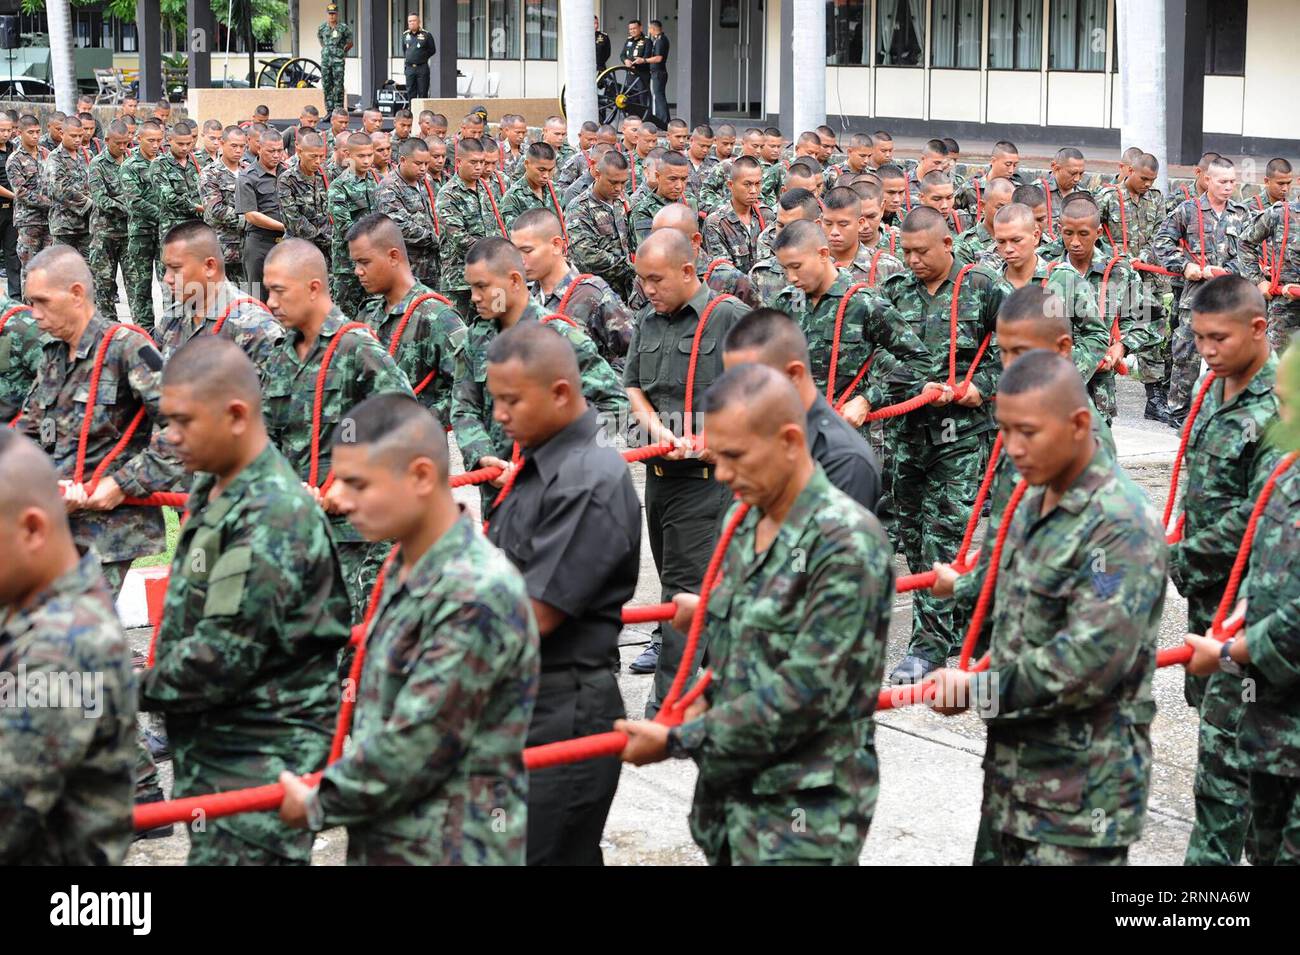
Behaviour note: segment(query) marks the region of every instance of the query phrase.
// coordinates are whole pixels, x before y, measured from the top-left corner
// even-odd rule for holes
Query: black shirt
[[[426,66],[431,57],[436,53],[436,44],[431,34],[424,30],[420,30],[413,33],[409,31],[403,32],[402,41],[406,66],[415,67],[421,67]]]
[[[612,46],[611,41],[608,35],[601,31],[595,30],[595,51],[597,71],[600,72],[607,68],[607,64],[612,51]]]
[[[648,39],[645,35],[635,38],[629,37],[625,42],[620,58],[621,61],[632,60],[648,56]],[[649,69],[648,64],[637,64],[632,67],[638,74],[648,75]]]
[[[653,56],[664,56],[663,60],[649,65],[652,74],[665,74],[667,70],[668,57],[670,49],[670,42],[666,34],[660,34],[657,38],[653,37],[648,39],[647,48],[644,55],[648,57]]]
[[[278,176],[276,172],[267,171],[260,162],[255,162],[252,166],[240,172],[236,179],[235,202],[235,211],[240,214],[255,211],[283,223],[284,219],[278,192]],[[250,225],[248,230],[270,237],[280,237],[282,233]]]
[[[831,407],[825,397],[819,394],[806,416],[806,436],[811,456],[822,468],[831,484],[874,513],[881,491],[880,468],[873,450],[853,426]]]
[[[524,575],[530,597],[566,613],[566,619],[540,642],[542,671],[568,667],[611,668],[619,664],[618,637],[622,629],[621,610],[634,597],[640,565],[641,513],[630,472],[617,449],[599,439],[601,427],[592,408],[537,448],[525,449],[518,476],[507,499],[490,515],[488,538],[505,553]]]

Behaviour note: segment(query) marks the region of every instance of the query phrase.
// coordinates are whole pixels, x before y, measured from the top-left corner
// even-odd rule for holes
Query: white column
[[[785,0],[793,4],[793,25],[791,43],[793,86],[793,125],[787,132],[793,138],[804,132],[826,123],[825,91],[826,87],[826,3],[822,0]]]
[[[561,52],[564,62],[565,104],[569,141],[576,149],[582,123],[587,121],[598,122],[597,111],[595,45],[593,21],[595,6],[593,0],[565,0],[560,15],[563,48]]]
[[[56,109],[63,112],[72,112],[75,108],[76,89],[70,2],[66,0],[51,0],[46,6],[50,53],[50,80],[55,92]]]
[[[1118,2],[1116,6],[1119,65],[1121,150],[1136,146],[1156,156],[1160,164],[1160,172],[1156,185],[1167,193],[1166,102],[1165,0],[1143,0],[1143,2]]]

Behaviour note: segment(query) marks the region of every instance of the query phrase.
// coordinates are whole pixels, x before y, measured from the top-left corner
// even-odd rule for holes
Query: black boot
[[[1146,384],[1147,401],[1144,412],[1144,419],[1157,421],[1172,426],[1176,426],[1174,417],[1167,408],[1167,394],[1162,386],[1155,384]]]

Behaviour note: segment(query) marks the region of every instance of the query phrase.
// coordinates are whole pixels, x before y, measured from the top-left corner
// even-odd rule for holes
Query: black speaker
[[[0,16],[0,49],[10,50],[20,48],[20,34],[19,17],[12,15]]]

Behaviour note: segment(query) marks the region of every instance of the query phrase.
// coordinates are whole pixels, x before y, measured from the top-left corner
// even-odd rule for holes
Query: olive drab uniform
[[[61,145],[45,159],[42,170],[42,180],[48,192],[50,203],[49,218],[51,241],[75,248],[84,258],[88,258],[90,242],[90,217],[93,206],[90,190],[88,164],[81,154],[70,151]]]
[[[15,420],[34,384],[43,360],[43,349],[46,338],[28,310],[13,311],[5,321],[0,334],[0,428]],[[19,307],[20,303],[0,295],[0,317]]]
[[[129,154],[124,154],[121,160],[115,160],[107,148],[90,161],[89,182],[93,206],[90,220],[91,236],[88,264],[94,277],[97,309],[104,315],[116,317],[118,303],[117,280],[120,269],[125,282],[129,213],[121,174]]]
[[[197,161],[191,156],[181,163],[169,152],[161,155],[153,167],[153,175],[158,194],[159,216],[159,248],[168,231],[173,227],[187,221],[201,220],[203,214],[196,207],[203,203],[199,184],[200,172]]]
[[[441,278],[439,290],[453,300],[460,314],[469,315],[471,310],[469,288],[464,274],[466,257],[469,249],[479,238],[501,234],[501,228],[497,222],[485,187],[478,180],[467,184],[457,173],[437,192],[435,209],[443,237],[440,244]]]
[[[322,768],[329,751],[338,709],[337,655],[350,636],[348,598],[326,517],[281,453],[269,444],[216,495],[216,475],[197,474],[171,566],[166,600],[152,667],[143,674],[140,708],[163,713],[174,755],[174,799],[273,783],[283,770],[303,774]],[[189,865],[310,864],[312,833],[287,828],[273,812],[231,814],[190,830]]]
[[[620,197],[608,202],[598,197],[592,189],[588,189],[572,201],[565,210],[570,259],[578,271],[598,275],[623,299],[629,298],[636,275],[631,259],[632,249],[627,203]]]
[[[296,156],[280,176],[278,182],[278,193],[284,221],[286,238],[300,238],[311,242],[322,253],[328,268],[332,257],[333,222],[330,216],[327,183],[321,171],[310,177],[303,173]]]
[[[152,182],[151,168],[154,161],[148,159],[137,149],[129,155],[120,168],[121,193],[128,215],[126,254],[122,264],[130,315],[133,321],[147,330],[152,329],[154,320],[152,285],[156,274],[161,278],[159,258],[157,194]]]
[[[1155,265],[1159,264],[1153,244],[1156,233],[1164,219],[1163,201],[1158,190],[1151,189],[1138,198],[1125,186],[1121,184],[1113,188],[1103,189],[1097,194],[1103,230],[1109,238],[1113,253],[1117,252],[1133,260]],[[1143,285],[1144,299],[1153,312],[1150,323],[1158,340],[1135,353],[1128,364],[1136,366],[1135,377],[1144,384],[1163,385],[1169,373],[1170,347],[1169,311],[1172,306],[1172,291],[1169,277],[1135,269]]]
[[[760,206],[750,209],[750,220],[747,225],[736,212],[730,201],[724,206],[710,213],[702,224],[703,250],[711,258],[722,258],[730,261],[741,271],[747,273],[760,258],[758,240],[768,225],[776,221],[775,214],[770,207]]]
[[[355,317],[361,309],[367,296],[355,273],[347,242],[347,233],[354,222],[377,209],[377,189],[373,178],[368,174],[360,180],[350,165],[331,182],[328,192],[329,217],[332,221],[331,252],[331,296],[335,304],[349,319]]]

